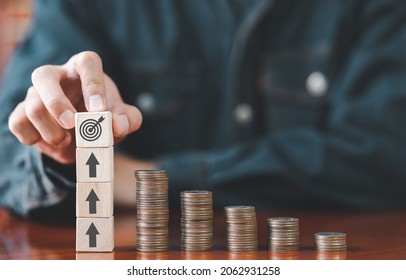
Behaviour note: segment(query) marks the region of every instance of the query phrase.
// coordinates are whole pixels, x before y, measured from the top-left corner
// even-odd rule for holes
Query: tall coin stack
[[[318,251],[329,252],[345,251],[347,248],[346,238],[346,234],[345,233],[337,232],[318,232],[320,233],[315,233],[314,237],[315,239],[316,247]]]
[[[257,223],[256,216],[255,207],[251,206],[229,206],[225,208],[226,219],[227,225],[227,239],[228,249],[231,251],[256,251],[258,247],[257,232]]]
[[[213,212],[212,193],[208,191],[191,190],[193,191],[187,191],[181,192],[181,208],[182,212],[181,223],[181,246],[183,250],[190,251],[204,251],[212,249],[213,231]]]
[[[299,218],[283,217],[273,217],[267,219],[268,223],[268,249],[272,251],[293,251],[298,250],[299,240]]]
[[[149,252],[167,251],[169,247],[169,228],[168,230],[169,214],[168,187],[168,179],[166,171],[160,170],[135,170],[136,186],[136,196],[137,220],[136,225],[137,229],[136,233],[137,237],[136,247],[138,251]]]

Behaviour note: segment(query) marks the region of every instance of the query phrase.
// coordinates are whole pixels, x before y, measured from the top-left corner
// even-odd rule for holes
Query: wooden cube
[[[99,183],[77,183],[76,192],[76,217],[109,217],[113,216],[113,182],[109,182],[103,183],[97,182]]]
[[[76,223],[76,251],[83,252],[109,252],[113,251],[114,247],[114,216],[109,218],[77,218]]]
[[[76,172],[77,182],[81,183],[92,182],[112,182],[114,179],[114,160],[113,147],[106,148],[76,148]]]
[[[75,114],[75,127],[76,147],[106,147],[113,146],[114,142],[112,128],[112,116],[111,112],[105,111],[107,112],[91,112],[79,113]]]

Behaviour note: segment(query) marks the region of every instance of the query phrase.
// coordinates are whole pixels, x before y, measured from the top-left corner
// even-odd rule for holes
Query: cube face
[[[81,252],[109,252],[113,251],[114,247],[114,217],[110,217],[108,218],[77,218],[76,223],[76,251]]]
[[[77,183],[76,192],[76,217],[109,217],[113,216],[113,182],[99,183]]]
[[[109,147],[105,148],[76,148],[76,175],[78,183],[97,182],[112,182],[114,179],[114,160],[113,147]]]
[[[75,114],[75,121],[76,147],[106,147],[113,146],[114,142],[112,128],[112,117],[111,112],[91,112],[79,113]]]
[[[114,248],[114,228],[113,205],[114,157],[114,152],[113,148],[114,140],[112,129],[112,113],[107,112],[95,112],[77,113],[75,116],[76,148],[76,175],[77,179],[76,200],[76,214],[77,218],[76,225],[76,251],[81,252],[112,252]]]

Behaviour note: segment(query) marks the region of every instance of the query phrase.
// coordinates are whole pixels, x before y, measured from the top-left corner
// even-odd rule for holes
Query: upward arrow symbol
[[[96,236],[100,234],[99,233],[97,229],[93,223],[92,222],[89,228],[86,233],[86,235],[89,235],[89,247],[97,247]]]
[[[99,201],[100,201],[98,197],[94,191],[93,189],[92,189],[89,194],[87,198],[86,199],[89,203],[89,213],[91,214],[95,214],[97,213],[96,206],[96,202]]]
[[[96,166],[100,164],[99,163],[97,159],[93,153],[92,152],[89,158],[86,163],[89,167],[89,177],[93,178],[98,176],[97,175]]]

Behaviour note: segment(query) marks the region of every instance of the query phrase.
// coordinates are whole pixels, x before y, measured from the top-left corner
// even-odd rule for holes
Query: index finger
[[[76,110],[70,101],[66,96],[60,85],[61,80],[65,78],[67,75],[66,71],[61,66],[45,65],[34,70],[31,77],[32,82],[47,110],[60,125],[66,129],[70,129],[74,127],[74,114]]]
[[[94,52],[89,51],[85,51],[73,56],[67,64],[68,67],[73,67],[73,70],[79,75],[81,83],[84,100],[86,108],[89,112],[96,111],[102,111],[106,110],[106,93],[104,81],[104,75],[103,70],[102,61],[98,54]]]

